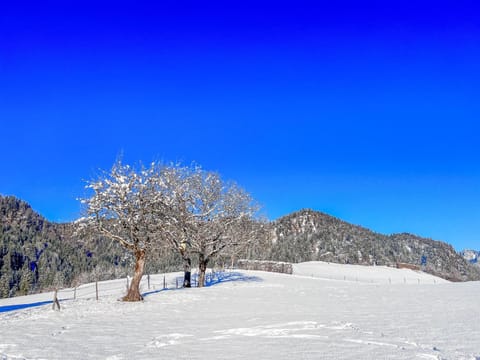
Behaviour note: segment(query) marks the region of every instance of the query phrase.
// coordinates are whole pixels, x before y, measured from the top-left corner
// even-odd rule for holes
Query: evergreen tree
[[[0,277],[0,298],[5,298],[9,297],[10,293],[10,283],[9,278],[6,274],[2,273],[2,274]]]
[[[30,292],[32,288],[33,281],[33,277],[32,272],[29,266],[28,262],[26,262],[23,267],[22,269],[21,276],[19,284],[19,290],[18,294],[21,295],[28,295]]]

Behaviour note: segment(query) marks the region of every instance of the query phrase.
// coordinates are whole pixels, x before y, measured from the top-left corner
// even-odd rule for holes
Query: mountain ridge
[[[331,215],[310,209],[303,209],[281,217],[272,223],[270,256],[271,260],[298,262],[319,260],[331,262],[370,265],[378,264],[391,266],[395,266],[399,263],[406,263],[414,265],[432,274],[454,281],[480,280],[480,271],[467,262],[450,244],[408,233],[402,233],[387,235],[378,233],[361,226],[352,224]]]
[[[296,263],[308,261],[320,261],[368,265],[383,265],[396,266],[398,262],[412,264],[431,274],[455,281],[480,280],[480,267],[474,265],[455,252],[452,246],[442,242],[407,233],[384,235],[358,225],[354,225],[331,215],[310,209],[302,209],[266,224],[267,231],[253,245],[254,249],[246,249],[244,254],[237,254],[249,259],[283,261]],[[131,268],[131,259],[118,244],[100,240],[87,242],[74,236],[74,223],[52,223],[31,208],[28,203],[12,196],[0,196],[0,298],[32,293],[56,287],[70,286],[87,281],[112,279],[119,276],[126,276]],[[151,260],[147,271],[179,270],[181,264],[174,253],[170,252]],[[221,261],[226,259],[220,258],[216,264],[221,266]]]

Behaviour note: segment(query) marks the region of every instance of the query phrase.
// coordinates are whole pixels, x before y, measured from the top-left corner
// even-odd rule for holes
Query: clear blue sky
[[[264,211],[271,220],[302,208],[313,208],[382,233],[409,232],[451,243],[456,249],[480,247],[480,15],[477,1],[270,1],[182,2],[172,1],[145,2],[101,1],[18,2],[3,5],[0,14],[0,119],[1,125],[0,194],[18,196],[51,221],[69,221],[79,216],[80,206],[76,198],[84,195],[84,180],[92,178],[99,168],[108,170],[121,152],[128,163],[157,160],[195,162],[243,185],[264,207]]]

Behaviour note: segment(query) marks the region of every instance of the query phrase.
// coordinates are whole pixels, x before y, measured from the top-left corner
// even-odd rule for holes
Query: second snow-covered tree
[[[252,240],[246,235],[249,231],[244,225],[250,223],[258,209],[257,205],[246,191],[233,182],[224,182],[218,173],[197,170],[190,180],[191,191],[193,195],[189,206],[190,219],[187,227],[189,236],[188,247],[191,253],[198,255],[199,273],[198,286],[204,286],[206,270],[210,261],[225,251]]]

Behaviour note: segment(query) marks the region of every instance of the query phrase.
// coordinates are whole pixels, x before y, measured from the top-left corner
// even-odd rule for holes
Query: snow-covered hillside
[[[408,269],[400,269],[383,266],[345,265],[334,263],[318,262],[306,262],[293,265],[293,271],[295,275],[302,275],[326,279],[352,281],[365,283],[386,284],[427,284],[448,283],[447,280],[419,271],[415,271]]]
[[[478,305],[480,282],[452,283],[418,272],[377,267],[368,268],[320,263],[297,264],[292,275],[248,271],[228,272],[214,278],[211,287],[174,290],[176,274],[169,274],[166,280],[171,290],[154,290],[163,288],[163,276],[152,276],[150,292],[143,303],[126,303],[117,301],[125,289],[126,280],[118,280],[99,284],[100,299],[95,301],[95,285],[86,285],[77,290],[77,299],[61,301],[62,311],[53,311],[51,304],[25,309],[0,313],[0,359],[255,359],[480,359],[480,323]],[[52,293],[0,300],[0,311],[9,305],[51,300]],[[71,298],[74,292],[68,290],[60,292],[60,298]],[[148,293],[146,280],[142,286]]]

